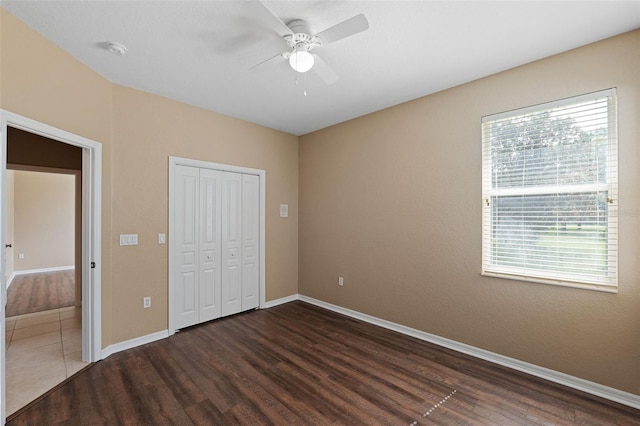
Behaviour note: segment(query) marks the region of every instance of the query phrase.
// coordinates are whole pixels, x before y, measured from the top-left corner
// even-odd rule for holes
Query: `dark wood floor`
[[[591,396],[409,337],[300,302],[294,302],[266,310],[252,311],[187,329],[169,338],[113,355],[85,370],[9,421],[9,425],[63,424],[68,425],[150,425],[174,424],[223,425],[227,424],[316,425],[334,424],[357,425],[385,424],[394,425],[432,424],[499,425],[576,424],[595,425],[640,424],[640,411]]]
[[[17,275],[13,280],[7,292],[7,296],[6,315],[7,317],[48,310],[55,309],[62,307],[73,306],[75,302],[75,270],[60,271],[22,275]]]

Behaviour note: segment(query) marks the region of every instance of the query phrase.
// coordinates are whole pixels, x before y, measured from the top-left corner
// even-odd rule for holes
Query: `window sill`
[[[618,293],[618,290],[617,286],[598,284],[592,284],[548,279],[510,274],[485,271],[481,273],[482,276],[527,282],[528,282],[573,288],[611,293]]]

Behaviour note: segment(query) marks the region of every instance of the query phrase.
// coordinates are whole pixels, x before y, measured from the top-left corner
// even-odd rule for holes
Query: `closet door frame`
[[[263,309],[265,305],[265,263],[266,255],[265,251],[266,243],[265,238],[266,216],[266,171],[262,170],[199,160],[169,156],[169,198],[168,202],[169,214],[168,241],[169,268],[168,275],[168,331],[170,336],[177,331],[174,304],[175,285],[174,273],[177,266],[176,251],[172,239],[176,225],[173,201],[177,190],[174,186],[176,166],[185,166],[258,176],[259,180],[259,282],[259,308]]]

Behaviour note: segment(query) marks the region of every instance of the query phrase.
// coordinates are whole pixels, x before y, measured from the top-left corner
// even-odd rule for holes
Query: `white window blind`
[[[617,237],[618,231],[616,101],[615,88],[599,92],[485,117],[482,124],[483,154],[483,274],[518,279],[614,291],[617,286]]]

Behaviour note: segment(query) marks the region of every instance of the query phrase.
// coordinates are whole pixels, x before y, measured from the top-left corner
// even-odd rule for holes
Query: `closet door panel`
[[[195,324],[199,321],[198,308],[199,293],[198,288],[198,211],[199,169],[185,166],[177,166],[174,181],[175,194],[174,201],[175,220],[174,233],[176,256],[177,262],[174,279],[176,284],[174,288],[175,292],[174,296],[176,311],[176,320],[177,328],[182,328]]]
[[[255,175],[242,175],[242,196],[243,200],[242,205],[242,297],[241,310],[246,310],[258,307],[259,303],[259,193],[259,177]]]
[[[242,222],[241,217],[242,205],[242,174],[223,172],[222,187],[222,281],[222,316],[230,315],[241,311],[242,283],[241,258],[241,230]]]
[[[221,278],[221,185],[221,172],[207,169],[200,169],[200,193],[199,202],[200,220],[199,245],[200,266],[200,278],[199,319],[201,323],[221,316],[221,299],[222,295]]]

